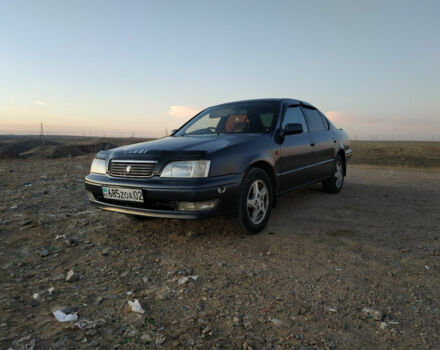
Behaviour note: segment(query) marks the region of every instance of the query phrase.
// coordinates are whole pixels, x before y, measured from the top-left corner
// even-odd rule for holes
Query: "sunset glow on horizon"
[[[279,97],[295,98],[309,102],[326,114],[337,126],[347,131],[353,139],[440,140],[440,25],[438,19],[439,1],[382,1],[360,2],[341,1],[329,2],[259,1],[185,2],[175,1],[163,3],[144,1],[48,1],[2,1],[0,8],[3,17],[0,23],[0,134],[38,134],[42,122],[47,133],[61,135],[163,137],[168,130],[177,128],[204,108],[221,103],[247,99]]]

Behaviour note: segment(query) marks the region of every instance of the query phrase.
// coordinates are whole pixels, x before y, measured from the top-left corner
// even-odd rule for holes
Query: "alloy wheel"
[[[343,179],[343,170],[342,161],[338,160],[336,164],[336,167],[335,171],[334,176],[336,179],[336,183],[335,183],[337,188],[341,187]]]
[[[269,196],[268,189],[264,181],[257,179],[251,184],[247,197],[247,208],[248,216],[251,222],[256,225],[260,224],[264,219],[268,210],[269,202]]]

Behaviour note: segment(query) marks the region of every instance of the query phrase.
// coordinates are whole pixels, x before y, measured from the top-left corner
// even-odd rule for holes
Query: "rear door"
[[[314,166],[313,176],[316,178],[323,178],[330,175],[335,155],[336,141],[330,129],[327,119],[315,108],[307,106],[301,106],[305,114],[310,130],[311,143],[315,153],[316,159]]]
[[[281,126],[282,130],[288,123],[299,123],[303,125],[303,133],[285,136],[280,148],[280,157],[278,163],[278,168],[280,184],[280,192],[282,192],[309,182],[313,180],[312,168],[311,167],[316,161],[316,155],[314,149],[311,145],[310,133],[308,131],[308,126],[306,122],[302,111],[299,105],[294,105],[288,107],[285,111]]]

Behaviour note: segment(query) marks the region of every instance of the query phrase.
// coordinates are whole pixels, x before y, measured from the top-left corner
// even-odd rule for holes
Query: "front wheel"
[[[251,168],[249,172],[246,174],[241,187],[239,195],[238,212],[235,217],[231,218],[231,226],[236,231],[252,234],[260,232],[266,225],[269,219],[273,201],[273,195],[271,181],[267,173],[263,170],[259,168]]]
[[[331,177],[323,181],[322,184],[324,191],[328,192],[329,193],[339,193],[341,190],[343,186],[344,180],[344,162],[343,158],[339,155],[337,156],[336,156],[334,164],[332,170]]]

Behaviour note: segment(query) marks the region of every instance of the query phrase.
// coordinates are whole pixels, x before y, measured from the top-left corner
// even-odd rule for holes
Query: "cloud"
[[[346,123],[369,124],[374,124],[380,122],[384,122],[391,119],[385,117],[368,115],[353,113],[349,113],[334,111],[329,111],[325,113],[329,119],[335,123]]]
[[[341,112],[337,111],[328,111],[326,114],[330,120],[334,123],[336,127],[345,129],[352,136],[367,139],[377,138],[382,139],[413,139],[426,140],[437,139],[440,132],[440,123],[436,118],[424,117],[413,117],[406,115],[377,115]]]
[[[32,102],[37,105],[45,105],[47,104],[43,101],[39,100]]]
[[[168,113],[171,116],[178,118],[183,118],[187,119],[194,116],[195,115],[200,112],[201,109],[195,107],[187,106],[170,106],[170,109]]]
[[[411,117],[404,115],[388,115],[390,116],[378,115],[363,114],[353,113],[349,113],[334,111],[329,111],[325,114],[332,122],[337,123],[347,123],[361,125],[359,124],[368,125],[378,125],[379,123],[383,125],[388,124],[393,124],[398,125],[399,123],[407,125],[414,124],[433,124],[436,120],[432,118],[422,117]]]

